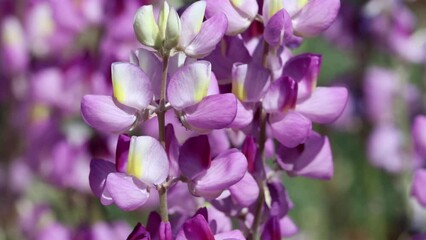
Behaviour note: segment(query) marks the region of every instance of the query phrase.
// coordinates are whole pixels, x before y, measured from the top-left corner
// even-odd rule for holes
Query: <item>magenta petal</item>
[[[117,172],[126,172],[127,168],[128,153],[129,153],[130,142],[131,138],[127,135],[124,134],[120,134],[118,138],[116,150],[116,168]]]
[[[179,167],[183,175],[193,180],[195,177],[209,168],[211,164],[210,151],[210,147],[207,135],[201,135],[199,136],[190,138],[182,145],[180,149],[179,162]]]
[[[317,78],[320,72],[321,65],[322,59],[321,55],[313,54],[307,53],[309,54],[301,54],[293,57],[288,60],[283,68],[282,75],[291,77],[293,79],[298,82],[298,89],[297,96],[299,101],[304,100],[311,96],[312,93],[315,89],[317,81]]]
[[[199,32],[191,42],[184,50],[184,51],[188,56],[196,58],[201,58],[206,56],[212,52],[223,37],[225,32],[227,28],[227,17],[222,13],[218,13],[213,16],[207,20],[203,23]]]
[[[268,183],[267,186],[269,191],[270,199],[270,207],[269,211],[271,216],[276,216],[280,218],[284,217],[292,206],[292,203],[284,186],[281,182],[275,181]]]
[[[426,183],[426,169],[419,169],[415,171],[415,172],[412,185],[411,194],[414,198],[416,198],[419,203],[424,207],[426,207],[426,187],[425,189]]]
[[[237,203],[242,206],[247,207],[254,203],[257,199],[259,194],[259,188],[257,182],[249,172],[246,172],[243,178],[237,183],[231,186],[229,189],[230,190],[232,199]]]
[[[174,131],[173,125],[169,123],[166,127],[166,131],[165,136],[166,134],[166,139],[165,148],[169,162],[169,176],[176,177],[180,176],[179,175],[179,168],[178,164],[179,154],[179,144]]]
[[[264,228],[261,237],[262,240],[277,240],[281,239],[281,230],[280,226],[279,219],[278,217],[272,217],[268,219],[269,220],[265,223]]]
[[[303,176],[318,179],[331,179],[334,171],[331,148],[327,137],[324,137],[315,132],[312,132],[309,138],[304,145],[301,145],[295,148],[288,148],[281,146],[278,151],[279,158],[278,159],[278,164],[286,169],[290,175]]]
[[[138,208],[144,204],[148,199],[149,195],[144,184],[134,177],[128,175],[124,173],[110,173],[107,178],[105,186],[114,202],[119,208],[125,211],[129,211],[134,210]]]
[[[215,240],[244,240],[246,239],[240,230],[234,230],[230,231],[217,234],[214,236]]]
[[[340,6],[340,0],[310,0],[294,18],[293,21],[293,26],[296,33],[301,36],[306,37],[310,37],[315,36],[319,34],[328,28],[333,22],[337,16]]]
[[[230,94],[220,94],[208,96],[203,99],[200,103],[192,107],[185,109],[185,114],[184,116],[185,122],[195,129],[221,129],[229,126],[234,120],[236,116],[237,112],[237,100],[234,95],[229,93]]]
[[[235,149],[230,149],[216,157],[211,163],[210,167],[205,174],[194,179],[194,191],[196,195],[202,196],[208,198],[214,198],[220,195],[221,192],[226,189],[233,185],[242,179],[247,169],[247,161],[245,157],[242,153]]]
[[[348,92],[346,88],[342,87],[317,87],[310,98],[309,98],[296,106],[296,110],[314,122],[321,123],[330,123],[336,120],[342,113],[346,105],[348,98]]]
[[[112,172],[115,172],[115,167],[113,163],[104,160],[98,159],[92,159],[90,163],[89,185],[95,195],[99,198],[101,197],[108,174]]]
[[[245,156],[247,160],[248,164],[248,170],[251,174],[253,172],[255,167],[255,163],[257,152],[257,148],[255,140],[252,136],[248,135],[245,139],[242,146],[241,150],[242,152]]]
[[[119,108],[119,103],[114,102],[112,96],[90,95],[85,95],[82,100],[81,105],[81,113],[84,120],[87,124],[96,129],[100,131],[110,132],[114,133],[118,133],[126,131],[131,128],[131,127],[136,120],[136,115],[135,117],[136,110],[123,110],[125,106],[120,106]]]
[[[285,9],[282,9],[276,13],[270,18],[265,27],[264,34],[263,33],[264,39],[265,41],[272,46],[277,46],[282,45],[283,41],[286,39],[290,39],[293,34],[292,24],[291,19],[289,15]]]
[[[415,119],[413,124],[412,133],[414,145],[417,152],[420,156],[425,157],[426,157],[426,116],[420,115],[415,118]]]
[[[280,112],[284,112],[295,107],[297,98],[298,85],[296,81],[289,77],[285,76],[280,78],[272,83],[265,95],[263,101],[263,106],[265,110],[269,113]]]
[[[176,238],[178,239],[199,240],[215,240],[214,236],[206,220],[201,214],[197,214],[197,215],[186,221],[183,226],[183,230],[185,238]]]
[[[149,232],[145,229],[141,223],[138,223],[130,234],[127,238],[127,240],[150,240],[151,238]]]
[[[297,112],[291,111],[283,116],[271,115],[269,120],[272,131],[273,136],[282,144],[287,147],[295,147],[300,144],[304,143],[308,138],[312,128],[312,122],[301,114]]]

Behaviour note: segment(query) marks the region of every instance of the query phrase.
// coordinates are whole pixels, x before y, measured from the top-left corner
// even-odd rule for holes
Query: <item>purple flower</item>
[[[218,197],[222,192],[238,182],[243,178],[247,168],[247,161],[242,153],[235,149],[231,149],[223,152],[211,160],[210,152],[210,148],[207,136],[201,134],[201,136],[190,138],[183,144],[180,150],[179,161],[179,167],[182,173],[188,180],[188,185],[190,192],[196,196],[201,196],[208,199],[213,199]]]
[[[156,139],[146,136],[132,137],[130,141],[127,162],[121,151],[117,151],[119,155],[115,166],[112,162],[99,159],[92,159],[90,166],[90,173],[89,178],[90,186],[95,195],[100,198],[103,205],[108,205],[115,203],[117,206],[126,211],[134,210],[142,205],[148,200],[149,194],[148,188],[151,188],[163,183],[167,177],[169,169],[169,164],[166,153],[161,145]],[[117,146],[126,146],[126,138],[120,138]]]
[[[82,100],[81,105],[81,113],[83,118],[87,124],[101,131],[120,133],[129,130],[137,120],[139,115],[145,110],[152,101],[153,95],[149,78],[140,68],[132,64],[126,63],[113,63],[111,67],[114,96],[94,95],[85,95]]]
[[[215,234],[210,228],[208,221],[207,210],[204,214],[199,210],[194,216],[189,219],[185,221],[181,230],[176,236],[176,240],[188,240],[192,239],[197,240],[210,240],[231,239],[241,240],[245,239],[241,232],[238,230],[229,231]]]
[[[289,148],[282,145],[278,145],[277,153],[278,155],[277,162],[282,169],[292,176],[301,176],[319,179],[331,179],[333,175],[333,167],[332,154],[328,138],[320,135],[315,132],[311,132],[306,142],[293,148]]]
[[[197,61],[197,62],[184,66],[176,71],[170,80],[167,90],[167,97],[172,107],[176,110],[183,125],[189,129],[197,130],[202,132],[207,130],[224,128],[230,125],[236,117],[237,107],[237,101],[233,94],[218,94],[217,84],[216,81],[212,81],[211,64],[205,61]]]

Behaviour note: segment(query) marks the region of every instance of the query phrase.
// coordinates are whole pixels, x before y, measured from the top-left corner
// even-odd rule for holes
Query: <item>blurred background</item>
[[[133,15],[142,4],[160,4],[154,1],[132,0],[0,0],[0,239],[63,239],[71,234],[76,239],[125,239],[137,221],[144,221],[145,214],[140,212],[124,213],[113,206],[103,207],[92,193],[88,185],[89,162],[93,158],[112,158],[117,137],[96,132],[84,124],[80,116],[80,100],[84,94],[111,94],[110,64],[115,61],[128,61],[130,50],[140,47],[133,33]],[[335,176],[330,182],[287,177],[283,180],[296,207],[289,213],[301,231],[293,239],[411,239],[412,235],[426,231],[426,212],[410,195],[413,169],[422,161],[413,151],[411,130],[414,117],[426,112],[426,1],[372,0],[342,0],[340,15],[333,25],[320,37],[305,40],[295,53],[315,52],[323,55],[322,68],[317,85],[344,85],[350,90],[350,99],[343,115],[334,124],[318,127],[318,131],[329,136],[333,151]],[[193,1],[168,1],[177,8]]]

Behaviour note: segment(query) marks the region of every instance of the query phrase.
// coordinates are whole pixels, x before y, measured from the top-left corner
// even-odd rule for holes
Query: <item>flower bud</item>
[[[169,12],[170,8],[167,2],[165,1],[159,13],[158,22],[160,38],[162,40],[164,40],[166,36],[166,29],[168,22]]]
[[[153,5],[146,5],[139,8],[135,16],[133,27],[138,40],[140,42],[148,47],[159,48],[161,43],[160,36],[159,28],[155,20],[153,9]]]
[[[180,35],[181,29],[181,24],[180,19],[178,14],[174,8],[173,8],[169,11],[169,15],[167,21],[167,25],[165,35],[165,46],[168,48],[173,48],[177,46],[179,42]]]

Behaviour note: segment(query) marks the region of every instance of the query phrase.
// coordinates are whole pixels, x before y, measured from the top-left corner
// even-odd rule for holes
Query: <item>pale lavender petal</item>
[[[192,107],[185,109],[184,122],[188,125],[195,130],[210,129],[221,129],[229,126],[234,120],[236,116],[237,112],[237,100],[234,95],[229,93],[230,94],[220,94],[208,96],[203,99],[200,103]]]
[[[138,61],[137,65],[145,72],[149,79],[151,84],[151,88],[155,99],[160,99],[161,89],[162,67],[162,63],[160,59],[152,52],[145,49],[139,48],[141,49],[137,49],[135,53],[137,57]]]
[[[169,168],[169,164],[167,156],[165,150],[161,144],[157,139],[147,136],[132,136],[129,150],[127,168],[127,172],[132,175],[136,177],[146,184],[151,185],[158,185],[164,182],[168,176]]]
[[[282,117],[282,116],[271,115],[269,120],[272,131],[273,136],[282,144],[287,147],[295,147],[300,144],[304,143],[308,138],[312,128],[312,122],[301,114],[293,111],[289,112]]]
[[[110,173],[107,178],[105,186],[114,202],[119,208],[125,211],[129,211],[134,210],[138,208],[144,204],[148,199],[149,195],[144,184],[137,179],[124,173]]]
[[[281,9],[281,10],[274,14],[266,24],[263,36],[265,41],[272,46],[280,46],[287,38],[287,41],[290,40],[293,34],[292,24],[291,19],[289,15],[285,9]]]
[[[412,132],[413,140],[417,153],[423,157],[426,157],[426,116],[420,115],[415,118],[413,125]]]
[[[29,45],[26,42],[24,29],[21,23],[16,15],[11,15],[2,18],[0,28],[0,45],[2,46],[0,50],[0,57],[3,63],[7,63],[7,67],[2,68],[2,70],[13,73],[17,73],[25,70],[29,62],[29,53],[27,49]]]
[[[112,79],[114,93],[114,97],[122,104],[136,109],[141,110],[147,107],[152,100],[153,94],[151,88],[151,84],[149,79],[147,75],[138,66],[128,63],[122,63],[116,62],[111,65]]]
[[[188,56],[196,58],[201,58],[206,56],[212,52],[223,37],[227,27],[227,20],[226,16],[222,13],[218,13],[203,23],[199,32],[195,37],[190,43],[189,45],[185,47],[184,51]]]
[[[214,235],[214,239],[217,240],[244,240],[246,239],[240,230],[234,230],[226,232],[225,232]]]
[[[233,65],[232,72],[232,91],[239,100],[243,102],[258,102],[262,98],[266,91],[269,85],[270,74],[268,70],[254,63],[248,64],[243,64],[237,63]]]
[[[301,176],[318,179],[331,179],[333,175],[334,170],[332,158],[332,154],[328,138],[320,135],[318,133],[312,132],[309,138],[304,145],[301,145],[295,148],[287,148],[280,145],[277,151],[279,156],[278,160],[278,164],[288,171],[290,175]]]
[[[363,82],[363,94],[364,104],[367,115],[369,119],[375,122],[388,122],[393,121],[394,117],[394,104],[395,98],[401,92],[399,88],[400,84],[400,79],[396,71],[388,69],[377,67],[371,67],[366,70],[365,76]]]
[[[243,178],[237,183],[231,186],[229,189],[230,190],[232,199],[237,203],[242,206],[247,207],[254,203],[257,199],[259,195],[259,188],[257,182],[249,172],[246,172]]]
[[[202,24],[206,7],[206,2],[202,1],[198,1],[190,5],[182,14],[180,18],[181,20],[181,33],[179,41],[180,42],[180,46],[184,48],[188,46],[194,38],[200,31]]]
[[[232,228],[232,223],[230,218],[223,212],[219,210],[212,206],[211,206],[207,208],[208,214],[209,223],[210,227],[214,233],[218,233],[227,232],[231,230]],[[216,239],[217,234],[214,238]]]
[[[211,79],[211,64],[206,61],[197,61],[197,62],[184,66],[178,69],[171,79],[168,86],[167,93],[167,97],[173,107],[178,110],[181,110],[186,107],[193,105],[201,101],[207,94]]]
[[[226,32],[227,35],[236,35],[242,32],[247,28],[253,20],[257,13],[258,9],[258,5],[256,0],[245,0],[239,1],[219,0],[221,1],[213,0],[206,0],[207,4],[206,13],[206,17],[209,18],[213,16],[218,13],[223,13],[227,16],[228,22],[228,26]],[[238,4],[233,5],[234,2]]]
[[[179,167],[183,175],[193,180],[195,177],[209,168],[211,164],[210,149],[208,138],[206,135],[200,135],[200,136],[189,138],[180,148],[179,163]]]
[[[112,163],[104,160],[98,159],[92,159],[90,163],[89,185],[93,193],[99,198],[101,197],[105,184],[105,182],[109,173],[114,172],[115,172],[115,165]]]
[[[312,93],[315,89],[320,71],[322,59],[321,55],[313,54],[307,53],[309,54],[301,54],[293,57],[288,60],[283,68],[282,75],[291,77],[293,79],[298,82],[298,91],[297,93],[298,101],[304,100],[310,97]]]
[[[279,112],[284,112],[290,109],[294,109],[296,105],[298,86],[297,82],[289,77],[285,76],[287,77],[282,77],[277,80],[273,82],[266,93],[262,102],[264,108],[266,112],[270,113]]]
[[[210,144],[211,150],[211,157],[215,157],[221,153],[221,152],[225,151],[230,148],[230,142],[228,138],[228,136],[225,129],[222,129],[218,130],[212,130],[208,135],[208,139]]]
[[[207,92],[207,96],[212,95],[219,94],[220,92],[220,91],[217,79],[214,73],[211,74],[210,84]]]
[[[392,124],[380,124],[376,125],[368,139],[367,150],[368,158],[373,165],[377,167],[382,168],[392,173],[397,173],[401,172],[404,168],[404,158],[403,154],[404,139],[404,135],[401,130],[397,128]]]
[[[426,183],[426,169],[419,169],[415,171],[411,190],[411,196],[412,196],[417,199],[418,202],[424,207],[426,207],[426,187],[425,189]]]
[[[289,216],[285,216],[284,218],[281,218],[280,222],[279,220],[281,232],[281,237],[290,237],[298,233],[298,229],[296,225]]]
[[[228,127],[233,128],[240,129],[245,127],[249,125],[252,122],[253,118],[253,109],[243,104],[238,100],[237,101],[237,112],[235,118],[230,126]]]
[[[116,150],[116,159],[115,157],[116,163],[115,165],[117,172],[126,172],[127,168],[128,153],[129,153],[130,142],[131,138],[127,135],[123,134],[120,134],[118,138]]]
[[[219,193],[216,197],[219,196],[222,191],[228,188],[236,183],[242,179],[247,169],[247,161],[245,157],[242,153],[235,149],[231,149],[221,154],[214,159],[211,163],[210,167],[205,174],[205,175],[197,177],[194,182],[194,191],[196,195],[211,197],[210,193],[216,194]]]
[[[342,113],[346,105],[348,98],[348,92],[346,88],[342,87],[317,87],[313,93],[311,97],[301,103],[296,105],[296,110],[314,122],[321,123],[330,123],[336,120]]]
[[[130,129],[136,120],[135,110],[124,110],[126,106],[120,106],[115,102],[111,96],[93,95],[85,95],[82,100],[81,105],[81,113],[84,120],[87,124],[96,129],[100,131],[110,132],[114,133],[118,133],[126,131]]]
[[[310,0],[302,9],[293,19],[293,26],[296,33],[304,37],[311,37],[315,36],[319,34],[328,28],[333,22],[337,16],[340,6],[340,0]]]

